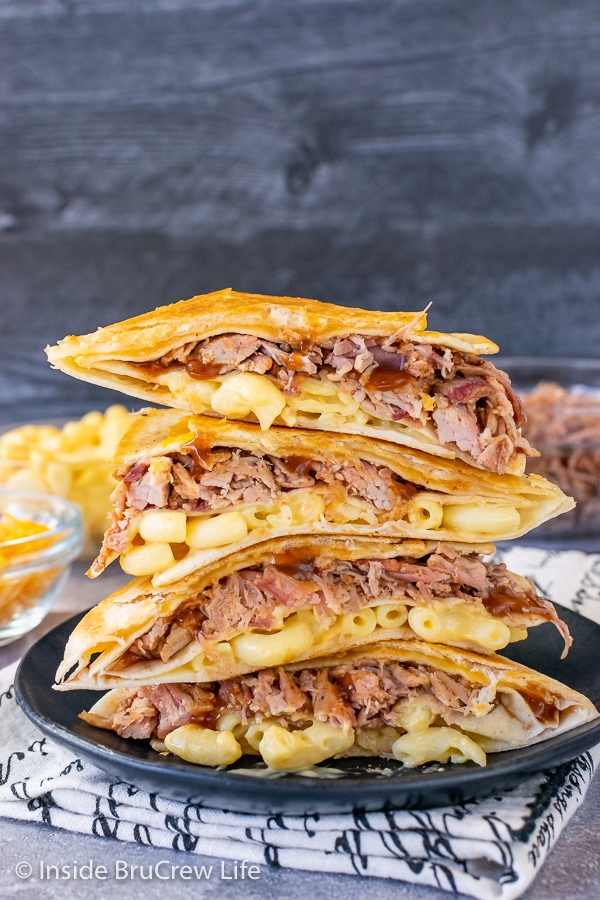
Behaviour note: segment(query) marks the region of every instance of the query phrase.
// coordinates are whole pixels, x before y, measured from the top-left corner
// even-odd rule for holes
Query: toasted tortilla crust
[[[485,751],[503,751],[533,744],[567,731],[600,716],[598,710],[587,697],[560,682],[521,664],[495,654],[486,656],[464,649],[411,640],[407,641],[385,641],[310,661],[310,668],[339,666],[347,663],[357,665],[368,658],[382,663],[395,662],[431,666],[450,675],[462,675],[471,682],[496,685],[496,692],[511,695],[510,713],[490,728],[486,726],[486,715],[466,726],[463,714],[457,710],[452,724],[482,735],[481,743]],[[521,734],[518,725],[518,716],[522,711],[521,693],[551,698],[560,713],[559,725],[540,728],[537,733]],[[307,667],[306,663],[295,662],[284,667],[289,671],[296,671]]]
[[[56,674],[57,690],[84,688],[96,689],[168,682],[202,682],[225,679],[248,673],[253,667],[235,658],[227,643],[218,645],[217,658],[207,662],[204,653],[211,654],[218,637],[208,639],[204,649],[192,642],[185,647],[182,654],[164,662],[159,659],[142,659],[121,670],[119,660],[135,640],[148,632],[159,619],[175,615],[195,597],[227,575],[262,564],[293,565],[309,557],[327,556],[342,560],[405,558],[419,559],[437,549],[440,542],[406,541],[400,542],[382,539],[300,536],[273,539],[231,554],[176,582],[157,589],[149,577],[137,578],[92,608],[77,625],[68,640],[62,661]],[[317,635],[313,644],[296,657],[301,660],[321,657],[324,652],[336,654],[374,642],[373,634],[352,635],[334,630]],[[414,640],[413,628],[407,623],[386,631],[385,639]],[[488,554],[493,551],[493,545],[477,546],[443,542],[460,553],[481,552]],[[474,641],[466,638],[456,644],[485,656],[488,652]],[[533,627],[541,623],[533,616],[525,627]]]
[[[347,538],[335,536],[277,537],[230,554],[209,564],[174,583],[158,588],[153,587],[151,577],[138,577],[91,609],[77,625],[69,637],[56,677],[59,689],[111,687],[121,682],[113,677],[103,679],[103,672],[117,660],[136,638],[145,633],[158,618],[171,614],[180,605],[228,575],[245,568],[276,561],[282,558],[298,558],[298,553],[306,556],[322,553],[337,559],[352,560],[366,558],[381,559],[399,557],[418,559],[435,550],[440,542],[413,540],[398,541],[378,538]],[[478,545],[450,544],[460,552],[491,553],[494,545]],[[241,674],[242,670],[224,669],[218,675],[222,679]],[[394,632],[394,637],[406,636],[409,629],[403,628]],[[147,683],[161,682],[160,674],[147,679]],[[318,656],[318,648],[312,646],[311,653]],[[98,652],[103,656],[91,661]],[[342,641],[338,649],[343,650],[345,645]],[[367,635],[361,642],[369,641]]]
[[[190,403],[174,394],[157,392],[152,374],[133,364],[153,361],[185,344],[229,332],[248,334],[275,342],[283,342],[298,346],[307,341],[318,343],[352,334],[386,337],[393,335],[400,329],[406,329],[405,336],[416,343],[433,344],[475,354],[490,354],[498,352],[498,346],[482,336],[463,334],[444,334],[425,330],[426,313],[384,312],[343,307],[308,299],[247,294],[227,289],[183,300],[82,336],[68,335],[56,345],[45,347],[51,365],[76,378],[110,388],[155,403],[186,409]]]
[[[109,360],[141,362],[155,359],[186,343],[233,331],[273,341],[296,345],[304,341],[322,342],[332,338],[356,334],[385,337],[410,326],[410,339],[419,342],[439,345],[469,352],[492,354],[498,351],[497,345],[482,336],[463,334],[444,334],[426,331],[426,312],[384,312],[339,306],[311,299],[269,296],[239,292],[227,289],[183,300],[82,336],[68,336],[55,346],[47,348],[48,359],[57,367],[72,374],[92,369],[97,362]]]
[[[322,344],[332,339],[354,334],[391,339],[397,338],[478,355],[496,353],[499,348],[485,337],[460,333],[447,334],[426,330],[426,312],[384,312],[343,307],[303,298],[274,297],[226,290],[194,297],[100,329],[91,334],[65,337],[58,345],[45,347],[52,366],[79,379],[104,386],[156,404],[218,416],[202,398],[190,393],[187,388],[165,384],[162,369],[158,375],[152,363],[170,353],[208,338],[230,332],[249,335],[301,349],[307,343]],[[459,457],[472,465],[478,465],[464,452],[440,442],[431,423],[422,427],[393,427],[385,422],[375,425],[346,422],[341,430],[419,448],[438,456]],[[518,450],[508,464],[507,471],[521,475],[525,469],[525,453]],[[256,420],[255,412],[248,412],[242,419],[252,422]],[[322,426],[316,421],[313,427],[322,431]]]
[[[301,457],[353,466],[360,460],[379,466],[387,467],[406,481],[430,491],[452,496],[462,503],[483,509],[514,502],[519,507],[520,523],[513,531],[499,535],[456,528],[441,527],[433,532],[402,519],[388,521],[378,526],[351,523],[335,524],[321,522],[295,526],[287,533],[362,536],[370,535],[399,539],[431,539],[468,543],[515,539],[546,521],[573,508],[575,502],[563,494],[559,487],[538,476],[499,475],[485,470],[478,470],[458,459],[450,460],[430,456],[419,450],[404,448],[400,454],[396,445],[359,436],[273,426],[265,432],[253,424],[182,413],[177,410],[148,409],[140,413],[116,449],[114,476],[118,481],[137,463],[182,450],[191,440],[203,452],[218,448],[240,449],[252,453],[258,450],[278,458]],[[208,550],[192,551],[175,565],[153,577],[154,586],[168,584],[213,561],[264,539],[260,533],[252,532],[239,542]],[[88,574],[92,577],[99,575],[103,568],[93,565]],[[284,531],[272,530],[268,538],[280,537]],[[117,558],[116,552],[106,557],[106,564]]]
[[[465,649],[413,640],[396,641],[384,640],[363,647],[312,659],[309,664],[300,661],[287,664],[284,669],[292,672],[308,668],[320,668],[359,664],[367,659],[383,662],[394,662],[430,666],[451,674],[459,674],[472,681],[484,685],[496,680],[503,686],[526,690],[547,691],[569,699],[583,699],[588,707],[595,711],[593,704],[582,695],[552,678],[498,654],[485,655]]]
[[[531,745],[558,735],[598,717],[598,711],[588,698],[558,681],[511,660],[498,656],[483,656],[466,650],[408,640],[395,640],[367,644],[358,648],[318,658],[291,663],[283,667],[288,672],[338,667],[347,665],[359,668],[363,665],[398,663],[414,666],[426,666],[451,676],[461,675],[470,682],[485,687],[492,686],[496,695],[503,697],[503,707],[494,707],[491,713],[465,718],[462,712],[448,710],[445,716],[448,722],[478,736],[478,741],[486,752],[505,751]],[[110,728],[113,715],[119,708],[121,699],[127,692],[127,688],[117,688],[108,692],[95,703],[88,714],[97,726]],[[539,723],[529,708],[525,699],[529,695],[553,704],[559,712],[559,725]]]
[[[502,500],[531,499],[532,504],[540,505],[540,516],[556,515],[574,507],[574,503],[556,485],[539,476],[502,474],[475,468],[462,460],[434,457],[420,450],[406,447],[400,453],[396,444],[362,436],[274,426],[263,432],[256,424],[200,415],[183,414],[178,410],[147,409],[137,416],[117,447],[114,463],[114,475],[118,480],[134,464],[144,459],[179,451],[188,442],[196,440],[203,449],[232,448],[253,452],[257,448],[268,454],[279,457],[300,456],[311,459],[356,464],[357,457],[378,466],[386,466],[405,480],[422,486],[429,490],[464,496],[465,501],[479,497]]]

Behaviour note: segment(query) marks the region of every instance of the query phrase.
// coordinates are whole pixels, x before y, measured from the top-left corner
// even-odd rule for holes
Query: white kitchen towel
[[[266,816],[236,813],[167,799],[114,779],[42,735],[20,711],[13,696],[14,666],[0,671],[0,816],[121,840],[215,857],[298,869],[389,878],[426,885],[487,900],[516,898],[527,888],[574,811],[583,800],[600,756],[600,748],[556,769],[530,777],[514,789],[468,803],[425,811],[389,810],[385,812],[300,816]],[[498,554],[513,570],[532,576],[551,598],[600,622],[600,556],[577,553],[560,553],[516,547]]]

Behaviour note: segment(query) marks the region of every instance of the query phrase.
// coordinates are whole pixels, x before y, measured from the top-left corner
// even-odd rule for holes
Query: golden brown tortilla
[[[511,608],[504,577],[479,593],[468,589],[469,565],[484,566],[478,552],[489,553],[494,547],[407,540],[400,542],[379,538],[345,538],[333,536],[297,536],[277,538],[250,546],[215,561],[172,584],[154,588],[149,577],[137,578],[89,611],[71,633],[57,675],[58,689],[99,688],[170,682],[202,682],[230,678],[260,668],[337,653],[378,640],[419,638],[465,647],[485,653],[526,637],[527,629],[551,620],[559,628],[568,648],[570,635],[551,604],[540,597],[526,580],[507,572],[506,578],[520,600]],[[238,572],[268,569],[282,573],[284,585],[269,594],[271,624],[253,618],[258,599],[238,600],[234,593],[212,601],[212,594],[228,576],[237,584]],[[336,562],[373,560],[377,572],[411,563],[411,573],[397,581],[377,581],[352,593],[355,581],[336,574],[332,582],[341,587],[332,604],[322,611],[320,571],[329,571]],[[415,563],[426,567],[431,556],[446,574],[440,579],[451,586],[439,595],[430,595],[425,567],[413,575]],[[194,639],[185,634],[178,650],[163,651],[163,637],[193,616],[198,616],[193,626]],[[140,654],[135,647],[157,633],[159,639],[152,654]],[[392,617],[383,621],[387,603],[392,606]],[[289,575],[294,579],[290,592],[284,581]],[[408,595],[401,586],[407,582],[414,586]],[[466,570],[459,569],[464,555]]]
[[[276,768],[294,769],[294,757],[286,759],[287,734],[308,735],[306,728],[316,723],[325,723],[327,737],[335,749],[328,751],[325,741],[317,750],[319,762],[331,756],[394,756],[409,765],[431,760],[448,761],[448,747],[456,748],[449,758],[460,763],[469,758],[484,766],[485,753],[515,749],[547,740],[598,717],[598,712],[588,698],[553,679],[513,661],[496,656],[486,657],[464,650],[409,641],[382,642],[291,665],[229,681],[224,696],[218,683],[208,686],[208,696],[215,696],[214,707],[180,730],[188,734],[175,742],[174,752],[184,746],[183,758],[199,762],[188,755],[196,740],[203,741],[202,731],[234,734],[243,752],[261,755]],[[144,715],[148,715],[148,700],[160,706],[163,686],[136,689],[120,688],[109,692],[80,717],[96,727],[117,730],[125,736],[141,737],[134,729],[129,732],[129,705],[139,695],[144,697]],[[326,694],[310,694],[308,709],[293,702],[271,704],[276,712],[266,716],[262,710],[270,707],[269,693],[285,681],[284,697],[299,686],[313,683],[326,670],[326,680],[338,685],[327,704],[318,700]],[[335,693],[355,672],[365,685],[372,683],[374,709],[351,692],[347,697],[354,707],[367,713],[366,722],[357,715],[351,728],[336,704]],[[387,700],[381,696],[381,685],[402,683],[402,669],[418,675],[422,673],[427,680],[421,690],[409,676],[406,701]],[[238,681],[247,693],[259,688],[262,678],[260,712],[252,714],[252,703],[240,716]],[[270,760],[263,741],[248,745],[249,728],[260,728],[258,738],[274,725],[278,736],[270,743]],[[180,727],[166,722],[165,740]],[[345,729],[348,739],[340,746],[334,738]],[[296,762],[308,758],[301,750]],[[207,763],[217,766],[219,758]]]
[[[81,336],[68,336],[57,345],[46,348],[48,359],[53,366],[77,378],[108,387],[150,402],[210,415],[220,415],[206,398],[205,387],[207,383],[189,378],[181,365],[183,380],[165,380],[166,369],[155,361],[175,358],[181,349],[212,337],[229,333],[247,335],[289,345],[295,353],[308,343],[317,344],[352,335],[390,339],[397,337],[416,345],[431,345],[443,352],[447,349],[475,356],[497,352],[498,346],[481,336],[460,333],[446,334],[426,330],[426,312],[383,312],[338,306],[304,298],[274,297],[237,292],[227,289],[176,303]],[[462,458],[471,465],[478,465],[474,458],[455,444],[441,443],[431,417],[426,422],[381,420],[370,416],[364,421],[338,414],[334,427],[331,420],[303,412],[292,412],[287,405],[273,423],[359,434],[419,449],[437,456]],[[515,447],[504,469],[514,474],[523,474],[526,456],[525,443]],[[255,412],[248,409],[234,416],[249,421],[257,421]],[[267,380],[268,375],[256,375]]]
[[[399,453],[397,445],[360,436],[275,427],[263,431],[253,424],[182,413],[178,410],[151,409],[138,416],[118,446],[113,476],[119,481],[128,479],[131,469],[179,452],[205,461],[197,467],[212,466],[211,454],[225,450],[294,461],[315,460],[334,465],[343,472],[344,467],[368,471],[371,466],[390,471],[418,491],[412,500],[399,506],[392,516],[370,505],[370,521],[345,520],[336,506],[335,491],[318,482],[312,490],[326,498],[325,513],[318,518],[295,521],[284,529],[277,523],[249,531],[246,537],[209,549],[191,549],[171,567],[154,575],[154,585],[165,585],[190,574],[194,569],[254,543],[287,534],[320,534],[429,540],[434,539],[472,544],[520,537],[547,520],[573,508],[574,503],[554,484],[538,476],[503,475],[476,469],[462,461],[430,456],[416,449],[405,448]],[[118,554],[111,546],[108,532],[102,552],[88,573],[95,578]],[[416,515],[420,501],[438,503],[445,512],[439,525]],[[134,538],[142,513],[130,508],[126,517],[119,517],[120,526]],[[453,512],[460,509],[480,511],[471,527],[453,518]],[[190,515],[213,516],[243,508],[243,501]],[[502,511],[509,511],[509,521],[504,525]],[[497,511],[502,525],[494,526]],[[286,494],[282,494],[277,503],[285,503]]]

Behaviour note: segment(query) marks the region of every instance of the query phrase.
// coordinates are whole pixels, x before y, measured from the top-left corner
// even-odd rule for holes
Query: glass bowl
[[[527,473],[535,472],[559,485],[564,492],[575,499],[577,504],[575,509],[545,523],[535,531],[535,536],[580,537],[600,535],[600,360],[559,358],[505,358],[498,359],[498,365],[510,375],[512,383],[523,402],[527,416],[527,423],[523,431],[530,442],[540,453],[541,457],[528,459]]]
[[[34,492],[0,489],[0,522],[2,529],[0,544],[0,646],[17,639],[37,626],[46,615],[68,576],[70,564],[80,554],[83,544],[83,531],[81,511],[77,505],[63,498]],[[10,534],[31,531],[36,526],[44,526],[38,533],[14,537]]]

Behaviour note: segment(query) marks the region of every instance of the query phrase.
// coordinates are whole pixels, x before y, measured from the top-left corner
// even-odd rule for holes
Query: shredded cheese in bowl
[[[81,512],[77,506],[64,499],[41,494],[3,490],[0,493],[0,646],[16,639],[35,627],[45,616],[67,577],[70,564],[81,551],[83,538]]]

